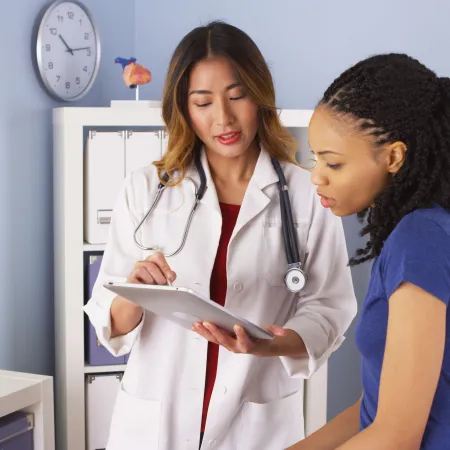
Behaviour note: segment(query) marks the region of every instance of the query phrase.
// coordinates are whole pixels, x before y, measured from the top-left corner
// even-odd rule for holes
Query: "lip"
[[[240,131],[238,130],[231,130],[224,132],[220,134],[216,135],[216,137],[221,137],[233,134],[240,133]]]
[[[336,202],[336,200],[332,198],[327,197],[324,195],[318,192],[317,194],[319,195],[321,199],[321,203],[324,208],[330,208],[334,206]]]
[[[232,145],[239,141],[241,136],[241,131],[229,131],[216,136],[217,141],[221,144],[224,145]],[[230,138],[225,138],[225,136],[233,136]]]

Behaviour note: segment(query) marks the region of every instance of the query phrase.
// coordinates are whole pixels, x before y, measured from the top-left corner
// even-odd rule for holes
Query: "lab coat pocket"
[[[132,396],[125,391],[122,386],[117,398],[111,423],[110,432],[107,448],[106,450],[157,450],[158,446],[160,422],[161,406],[160,402],[156,401],[148,400]]]
[[[283,234],[282,225],[280,221],[266,221],[263,226],[263,241],[264,245],[263,266],[264,276],[271,286],[285,287],[284,278],[287,271],[287,259]],[[308,231],[308,221],[294,223],[301,262],[304,267],[306,257],[306,246]]]
[[[243,407],[241,428],[240,432],[238,450],[244,450],[262,449],[267,450],[282,450],[290,446],[304,438],[304,429],[303,406],[303,388],[284,398],[275,400],[264,404],[250,402],[246,402]]]

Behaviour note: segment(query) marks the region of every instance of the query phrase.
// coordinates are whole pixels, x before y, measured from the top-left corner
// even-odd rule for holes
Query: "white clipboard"
[[[237,316],[230,311],[199,293],[189,288],[173,286],[167,286],[113,282],[102,285],[107,289],[141,306],[145,309],[154,313],[187,329],[191,330],[194,324],[198,321],[202,322],[206,321],[216,325],[224,330],[234,334],[233,326],[241,325],[250,337],[260,339],[273,339],[273,334],[246,320]]]

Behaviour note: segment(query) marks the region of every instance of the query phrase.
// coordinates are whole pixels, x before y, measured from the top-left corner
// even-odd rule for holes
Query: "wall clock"
[[[46,9],[40,23],[36,41],[36,52],[39,74],[46,89],[56,99],[69,102],[75,101],[83,97],[91,88],[97,76],[100,60],[100,37],[92,16],[87,7],[78,1],[66,0],[57,0]]]

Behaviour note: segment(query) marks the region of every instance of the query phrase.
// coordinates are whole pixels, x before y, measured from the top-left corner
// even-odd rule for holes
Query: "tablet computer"
[[[183,287],[140,284],[117,282],[110,282],[102,285],[107,289],[141,306],[145,309],[190,330],[197,321],[203,322],[208,321],[228,332],[234,334],[233,326],[238,325],[242,326],[248,335],[253,338],[264,339],[272,339],[273,335],[262,328],[232,313],[232,312],[192,289]]]

